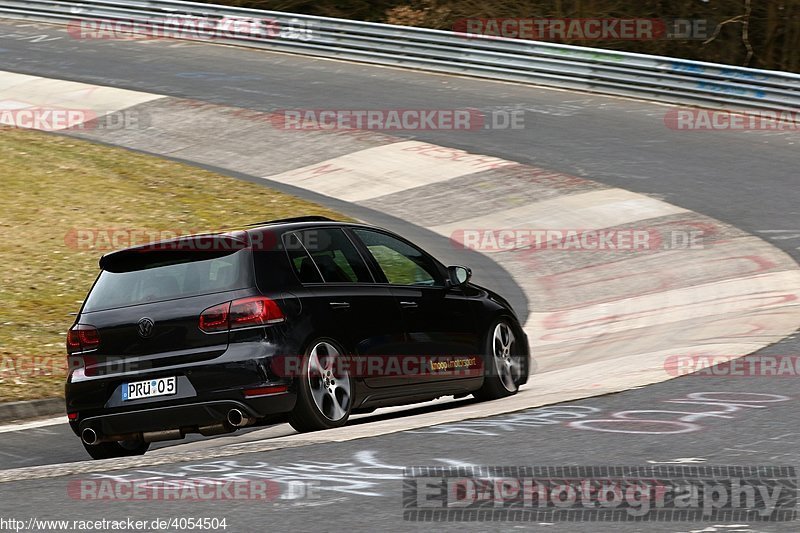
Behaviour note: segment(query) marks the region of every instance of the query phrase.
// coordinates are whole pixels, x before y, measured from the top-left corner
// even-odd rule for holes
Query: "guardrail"
[[[664,57],[550,43],[490,37],[477,38],[454,32],[170,0],[84,0],[79,2],[52,0],[2,0],[0,17],[73,25],[76,32],[89,21],[126,23],[132,33],[147,33],[159,28],[168,31],[179,20],[205,21],[192,38],[213,38],[215,42],[369,63],[608,94],[643,98],[673,103],[741,110],[768,110],[778,113],[800,111],[800,75],[785,72],[762,70]],[[228,23],[241,19],[257,19],[252,25]],[[220,32],[216,25],[227,24],[228,30]]]

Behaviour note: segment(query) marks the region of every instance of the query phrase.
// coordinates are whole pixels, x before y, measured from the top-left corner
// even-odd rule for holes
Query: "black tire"
[[[481,388],[473,393],[474,398],[483,401],[498,399],[510,396],[518,392],[519,384],[523,381],[526,368],[524,350],[517,349],[517,338],[519,337],[513,324],[507,318],[501,318],[493,322],[486,335],[485,348],[486,357],[484,367],[484,382]]]
[[[299,432],[308,432],[344,426],[348,421],[354,402],[355,383],[347,363],[347,357],[339,344],[331,339],[318,339],[310,344],[304,356],[301,375],[298,381],[298,396],[296,406],[289,416],[289,424]]]
[[[107,442],[94,445],[88,445],[84,443],[84,447],[89,455],[96,460],[136,456],[145,455],[151,444],[143,441],[123,441],[121,442]]]

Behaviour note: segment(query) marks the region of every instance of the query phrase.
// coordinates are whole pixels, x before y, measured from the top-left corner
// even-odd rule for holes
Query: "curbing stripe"
[[[349,154],[312,165],[264,178],[269,180],[300,187],[345,201],[357,202],[388,195],[431,183],[441,182],[469,174],[514,164],[498,158],[476,155],[459,150],[454,150],[416,141],[394,143]],[[380,181],[373,178],[377,175],[381,176]],[[368,167],[363,164],[369,162]]]
[[[470,228],[525,228],[529,229],[542,228],[558,229],[563,228],[578,228],[588,230],[610,228],[628,223],[687,212],[685,209],[638,194],[616,188],[612,188],[578,194],[561,196],[553,199],[530,203],[520,207],[499,211],[479,217],[467,219],[431,228],[435,232],[448,237],[456,230]]]
[[[33,129],[45,129],[49,131],[56,131],[71,127],[79,126],[96,118],[137,105],[162,98],[162,96],[147,93],[68,81],[51,79],[0,71],[0,124],[17,125],[16,113],[23,110],[32,110],[41,109],[79,112],[68,122],[52,120],[47,128],[34,125]]]

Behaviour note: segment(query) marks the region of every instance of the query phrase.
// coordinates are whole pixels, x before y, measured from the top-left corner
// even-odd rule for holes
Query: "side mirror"
[[[449,281],[451,286],[461,286],[467,283],[471,279],[472,273],[471,269],[461,266],[449,266],[447,270],[448,270]]]

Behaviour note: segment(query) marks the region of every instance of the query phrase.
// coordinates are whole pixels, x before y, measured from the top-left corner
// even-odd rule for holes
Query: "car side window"
[[[314,228],[293,233],[291,238],[285,240],[292,264],[302,283],[318,283],[322,281],[329,283],[343,283],[370,282],[374,281],[366,265],[358,251],[344,232],[339,228]]]
[[[416,248],[398,239],[384,233],[365,229],[353,229],[354,233],[359,237],[376,261],[390,284],[403,285],[444,286],[439,270],[428,255]]]
[[[322,279],[321,274],[303,245],[297,235],[293,233],[283,235],[283,242],[293,268],[301,283],[321,283]]]

